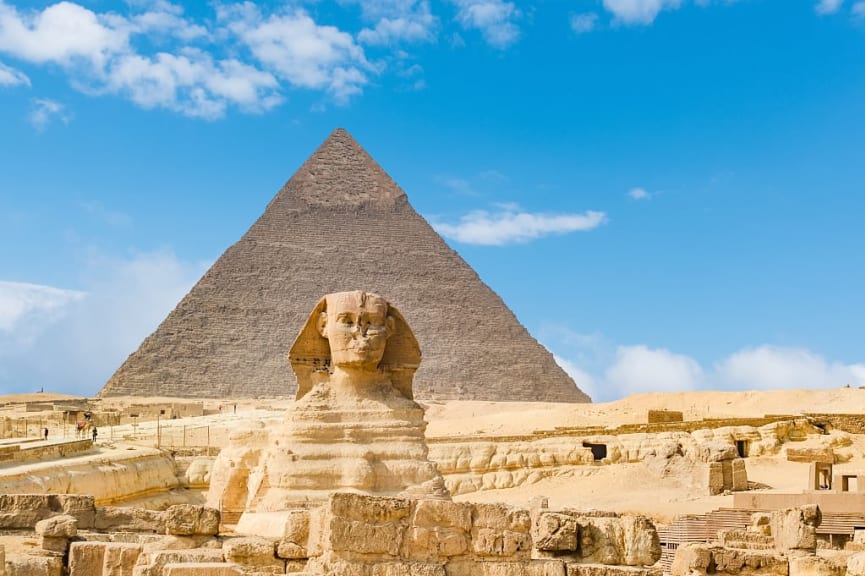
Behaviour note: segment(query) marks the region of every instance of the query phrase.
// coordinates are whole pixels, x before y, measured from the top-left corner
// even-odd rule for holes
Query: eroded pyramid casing
[[[505,401],[590,401],[521,324],[504,303],[411,207],[405,194],[345,130],[336,129],[283,187],[257,221],[238,242],[228,249],[167,317],[106,383],[99,396],[250,397],[294,396],[296,383],[285,356],[309,311],[324,294],[359,289],[383,294],[406,315],[420,344],[423,358],[414,380],[415,398]]]

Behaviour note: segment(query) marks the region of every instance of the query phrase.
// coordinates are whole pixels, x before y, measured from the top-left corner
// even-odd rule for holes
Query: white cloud
[[[229,29],[238,36],[260,62],[279,76],[300,87],[325,90],[344,103],[350,95],[359,93],[368,80],[364,71],[374,69],[367,61],[362,48],[356,44],[352,36],[333,26],[318,25],[303,9],[297,9],[290,13],[272,15],[266,19],[255,9],[245,5],[242,11],[232,10],[222,11],[222,19],[227,21]]]
[[[47,321],[53,321],[61,317],[67,305],[84,297],[85,293],[78,291],[61,289],[48,286],[16,282],[0,281],[0,332],[10,333],[26,329],[25,324],[34,324]]]
[[[682,0],[603,0],[603,7],[612,13],[617,21],[626,24],[641,24],[646,25],[652,23],[660,11],[667,9],[677,9],[680,5]]]
[[[865,386],[865,363],[830,362],[817,353],[804,349],[766,345],[741,349],[706,368],[690,356],[644,345],[615,346],[602,336],[579,334],[564,327],[549,325],[542,328],[541,337],[549,348],[555,351],[555,359],[575,380],[578,386],[596,401],[611,401],[634,393],[700,390],[744,390],[838,388],[848,385],[852,387]]]
[[[515,22],[521,15],[515,4],[501,0],[452,0],[458,8],[456,19],[464,29],[476,29],[480,31],[486,41],[492,46],[502,49],[507,47],[516,41],[519,36],[519,29]]]
[[[570,26],[574,33],[579,34],[583,34],[592,31],[595,27],[597,22],[598,16],[595,12],[589,12],[588,13],[572,14],[570,18]]]
[[[727,388],[745,389],[810,388],[836,387],[848,384],[852,386],[865,385],[865,364],[853,364],[849,365],[828,362],[821,356],[805,349],[778,347],[765,345],[755,348],[745,349],[735,353],[718,364],[715,369],[717,381]]]
[[[859,1],[852,5],[851,9],[851,13],[854,17],[861,18],[865,18],[865,1]]]
[[[815,11],[819,14],[823,15],[836,13],[840,8],[844,0],[820,0],[815,7]]]
[[[433,223],[433,227],[441,234],[456,241],[469,244],[490,245],[501,245],[524,242],[549,235],[591,230],[606,222],[607,218],[604,212],[588,211],[582,214],[550,214],[521,212],[515,205],[504,205],[499,212],[475,211],[463,216],[457,224]]]
[[[85,8],[73,3],[64,1],[49,6],[40,12],[19,13],[15,8],[0,1],[0,50],[31,62],[53,62],[63,64],[71,64],[78,60],[84,60],[99,70],[111,55],[126,49],[128,37],[125,32],[114,29],[106,24],[106,19]]]
[[[630,190],[627,194],[631,199],[638,200],[646,200],[651,199],[652,195],[644,189],[639,187],[635,187]]]
[[[618,396],[642,392],[659,391],[682,391],[696,389],[703,380],[703,370],[696,361],[687,356],[673,353],[664,349],[654,349],[641,345],[636,346],[619,346],[615,363],[606,370],[604,377],[607,391],[615,391]]]
[[[85,270],[87,294],[39,286],[30,290],[14,289],[17,298],[3,297],[3,286],[11,283],[0,283],[0,315],[11,328],[0,333],[0,393],[38,389],[43,386],[47,390],[92,395],[99,389],[122,362],[160,322],[203,273],[206,265],[181,261],[169,251],[138,255],[128,260],[96,258],[89,261]]]
[[[266,111],[282,102],[282,98],[277,91],[278,83],[273,75],[235,60],[223,60],[214,62],[209,54],[198,50],[191,49],[180,55],[158,53],[153,58],[137,55],[125,55],[119,58],[112,65],[106,81],[108,91],[127,94],[131,100],[145,108],[162,107],[190,116],[211,119],[223,116],[229,102],[248,112]]]
[[[374,12],[378,17],[374,27],[361,30],[358,35],[358,39],[365,43],[373,45],[389,45],[401,42],[430,42],[434,40],[438,19],[431,14],[428,2],[410,3],[406,5],[399,4],[390,6],[386,9],[380,7]],[[375,2],[361,2],[365,12],[370,13],[370,4],[375,5]]]
[[[29,77],[21,71],[6,65],[0,62],[0,86],[14,86],[23,85],[30,86],[31,84]]]
[[[71,118],[65,109],[64,105],[56,101],[49,99],[37,99],[31,100],[31,109],[29,117],[30,122],[36,130],[43,131],[55,119],[64,124],[68,124]]]

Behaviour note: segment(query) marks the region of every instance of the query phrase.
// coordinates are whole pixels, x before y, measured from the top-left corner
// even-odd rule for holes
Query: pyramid
[[[590,402],[554,360],[552,355],[532,337],[503,302],[409,204],[406,194],[344,129],[336,129],[287,182],[244,236],[221,256],[161,324],[119,368],[99,393],[101,397],[122,395],[203,398],[293,397],[297,384],[287,362],[287,352],[313,307],[324,294],[359,289],[381,294],[401,310],[420,343],[423,359],[413,381],[417,400],[464,400]]]

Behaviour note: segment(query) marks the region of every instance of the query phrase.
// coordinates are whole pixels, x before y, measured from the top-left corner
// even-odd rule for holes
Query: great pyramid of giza
[[[293,395],[297,385],[286,358],[289,347],[318,300],[327,293],[360,289],[383,295],[402,312],[421,345],[423,359],[414,381],[415,397],[422,400],[559,401],[586,402],[590,400],[555,362],[551,354],[533,338],[504,303],[410,205],[404,192],[345,130],[336,129],[285,185],[246,234],[223,254],[159,326],[123,364],[100,391],[99,396],[270,397]]]

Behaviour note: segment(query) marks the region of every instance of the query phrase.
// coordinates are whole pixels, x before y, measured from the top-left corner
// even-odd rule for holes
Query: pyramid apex
[[[363,206],[379,208],[386,208],[408,202],[405,193],[353,137],[343,128],[336,128],[298,170],[283,188],[277,198],[282,197],[294,204],[298,202],[309,207],[326,207],[330,208]]]

